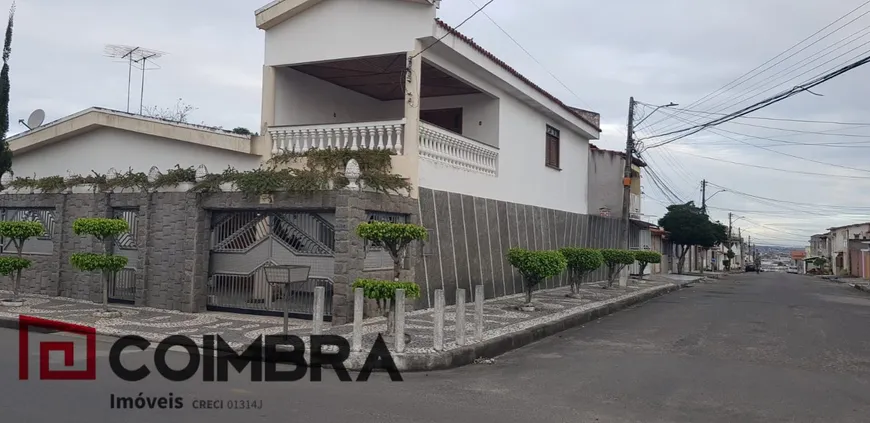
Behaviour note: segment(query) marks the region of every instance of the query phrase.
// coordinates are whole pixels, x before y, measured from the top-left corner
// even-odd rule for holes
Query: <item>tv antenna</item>
[[[128,66],[127,112],[130,113],[130,101],[132,77],[132,72],[134,68],[142,71],[140,95],[140,107],[139,114],[143,114],[143,104],[145,80],[145,70],[161,69],[153,62],[157,59],[165,55],[166,53],[141,47],[133,47],[131,46],[110,44],[105,46],[105,52],[108,57],[125,60]],[[149,61],[157,67],[149,68],[147,66]]]
[[[31,130],[35,128],[40,126],[44,122],[45,116],[45,112],[41,109],[35,109],[29,116],[26,122],[22,119],[19,119],[19,123]]]

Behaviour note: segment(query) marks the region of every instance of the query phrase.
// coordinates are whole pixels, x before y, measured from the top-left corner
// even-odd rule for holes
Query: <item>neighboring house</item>
[[[271,153],[331,147],[378,148],[394,150],[393,170],[409,178],[413,189],[410,197],[432,202],[434,190],[582,214],[590,212],[587,202],[587,165],[591,140],[600,137],[598,114],[570,107],[527,79],[495,56],[436,17],[437,1],[419,0],[279,0],[256,11],[257,26],[265,31],[265,54],[261,131],[272,139]]]
[[[844,275],[861,276],[863,271],[862,266],[862,251],[866,246],[863,241],[870,240],[870,222],[862,223],[830,228],[829,227],[831,263],[835,275]]]
[[[251,137],[197,125],[174,122],[106,109],[93,107],[7,138],[13,155],[12,170],[15,177],[38,177],[74,175],[89,175],[94,171],[104,175],[111,167],[122,173],[130,169],[147,173],[153,165],[164,171],[177,165],[185,168],[204,164],[211,172],[219,172],[231,166],[242,171],[259,167],[261,158],[254,150]]]
[[[589,186],[588,200],[589,214],[595,214],[621,216],[624,196],[623,184],[625,165],[625,153],[616,151],[601,149],[591,144],[590,148],[588,168]],[[641,170],[647,164],[638,158],[632,158],[632,164],[629,211],[631,219],[640,221],[642,217],[641,208]]]

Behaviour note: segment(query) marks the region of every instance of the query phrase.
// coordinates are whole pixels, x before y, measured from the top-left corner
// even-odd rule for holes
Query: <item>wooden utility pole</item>
[[[733,213],[729,212],[729,217],[728,236],[728,247],[730,250],[732,239],[732,219]]]
[[[707,184],[706,180],[702,180],[702,211],[705,215],[706,213],[706,186]]]
[[[623,182],[622,226],[622,241],[623,249],[629,249],[629,241],[630,233],[629,229],[630,221],[630,194],[631,182],[632,160],[634,152],[634,144],[633,135],[634,123],[635,101],[633,97],[630,97],[628,113],[627,133]]]

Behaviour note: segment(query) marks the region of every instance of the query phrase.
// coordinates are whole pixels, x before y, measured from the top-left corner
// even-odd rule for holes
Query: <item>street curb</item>
[[[550,336],[581,325],[619,311],[691,285],[708,281],[707,276],[696,280],[671,283],[657,287],[641,294],[605,303],[598,306],[554,321],[541,324],[515,332],[506,334],[478,343],[438,353],[428,354],[406,354],[391,352],[397,368],[402,372],[419,372],[445,370],[472,364],[479,358],[492,358],[533,343]],[[344,363],[347,370],[358,371],[363,368],[369,352],[351,353]],[[0,328],[19,330],[18,318],[0,317]],[[32,331],[39,333],[54,333],[58,331],[33,326]],[[97,331],[96,335],[120,338],[115,334],[101,333]],[[218,352],[238,352],[215,348],[208,348]],[[306,349],[305,357],[308,362],[310,355]],[[331,368],[328,364],[323,368]],[[206,349],[200,346],[200,350]]]
[[[648,292],[609,303],[554,321],[538,325],[519,331],[503,335],[483,342],[436,354],[425,355],[419,354],[410,355],[394,354],[393,356],[399,371],[414,372],[445,370],[472,364],[479,358],[492,358],[533,343],[550,336],[646,301],[680,289],[694,283],[705,282],[705,277],[697,280],[667,284]],[[352,355],[345,364],[352,370],[359,370],[366,359],[365,355],[358,357]]]
[[[870,292],[870,288],[866,287],[862,285],[851,283],[850,285],[854,288],[860,291],[865,292]]]

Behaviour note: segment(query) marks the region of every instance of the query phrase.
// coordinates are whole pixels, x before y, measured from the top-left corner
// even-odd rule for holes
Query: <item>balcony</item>
[[[498,176],[498,149],[452,132],[424,122],[420,122],[420,158],[444,164],[453,167],[492,176]]]
[[[348,148],[352,150],[366,149],[389,150],[398,155],[403,155],[403,148],[402,144],[405,120],[392,120],[388,121],[365,122],[336,124],[285,126],[268,127],[272,143],[271,153],[275,155],[287,152],[304,153],[312,149],[339,149]]]
[[[404,120],[363,122],[340,124],[285,126],[269,127],[269,133],[272,144],[271,153],[275,155],[288,152],[303,153],[313,149],[346,148],[353,150],[366,149],[391,151],[397,155],[404,155],[402,142],[405,124]],[[419,155],[423,159],[456,168],[491,176],[498,176],[498,149],[455,133],[424,122],[420,122],[419,143]]]

